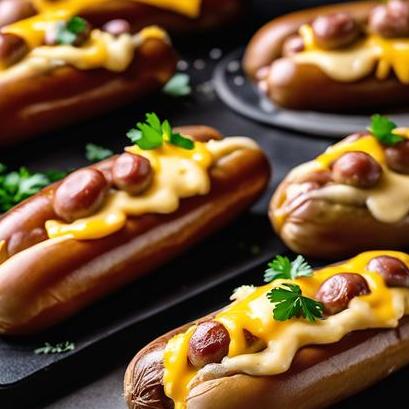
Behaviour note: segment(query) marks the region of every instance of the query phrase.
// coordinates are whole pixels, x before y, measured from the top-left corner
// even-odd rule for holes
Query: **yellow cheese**
[[[4,240],[0,240],[0,263],[4,262],[8,257],[7,246],[6,241]]]
[[[23,20],[17,22],[2,28],[1,31],[16,34],[24,38],[32,48],[42,45],[44,41],[44,32],[57,21],[66,20],[81,13],[81,11],[91,7],[97,7],[102,4],[107,2],[107,0],[34,0],[34,4],[40,12],[36,16]],[[200,12],[201,0],[134,0],[132,1],[140,2],[177,12],[193,18],[198,16]]]
[[[191,17],[196,17],[199,15],[201,6],[201,0],[130,0],[133,1],[143,3],[160,8],[173,11]],[[45,11],[57,9],[63,9],[76,10],[75,12],[91,7],[96,7],[101,4],[109,2],[106,0],[32,0],[37,9],[41,11]]]
[[[112,190],[104,205],[95,215],[66,224],[57,220],[48,220],[45,225],[49,238],[54,238],[67,235],[81,240],[102,238],[119,230],[125,225],[128,215],[133,217],[151,213],[166,214],[171,213],[177,210],[181,199],[209,193],[211,186],[208,170],[217,160],[234,151],[243,148],[258,149],[257,143],[247,138],[241,137],[231,137],[219,141],[213,140],[206,143],[196,142],[194,149],[188,150],[165,143],[161,148],[153,150],[143,150],[135,146],[125,148],[129,152],[144,156],[151,161],[154,172],[154,177],[151,187],[141,195],[133,196],[124,191]]]
[[[135,49],[146,40],[150,38],[160,38],[167,42],[168,39],[167,34],[162,30],[155,26],[150,26],[133,35],[125,33],[119,36],[114,36],[108,33],[96,29],[91,32],[90,38],[85,44],[80,47],[74,47],[69,45],[51,46],[40,46],[31,50],[24,59],[7,69],[1,70],[0,82],[17,81],[21,78],[42,74],[64,65],[68,65],[83,70],[102,68],[115,72],[122,72],[126,70],[134,59]]]
[[[373,187],[364,189],[351,186],[332,183],[325,186],[323,188],[311,191],[308,195],[312,198],[330,200],[338,203],[353,204],[360,206],[366,206],[373,216],[377,220],[387,223],[395,223],[400,221],[408,215],[409,211],[409,175],[401,174],[392,171],[386,164],[384,151],[383,147],[375,137],[369,135],[361,138],[355,141],[343,141],[327,149],[327,151],[316,159],[315,163],[324,168],[329,168],[334,161],[346,152],[357,151],[364,152],[370,155],[382,166],[383,172],[380,182]],[[404,128],[398,128],[393,132],[404,137],[408,136],[408,129]],[[296,172],[303,172],[303,164]]]
[[[172,371],[165,371],[163,381],[167,389],[172,391],[172,396],[175,402],[175,409],[180,409],[184,407],[184,400],[188,393],[188,386],[197,372],[187,364],[187,359],[181,359],[182,356],[187,357],[190,339],[195,329],[195,326],[191,326],[185,333],[177,335],[168,342],[164,356],[164,360],[172,369]]]
[[[366,266],[372,258],[381,255],[388,255],[399,259],[409,266],[409,256],[405,253],[385,251],[365,252],[346,262],[316,271],[312,277],[296,279],[292,282],[300,286],[305,296],[314,297],[321,284],[328,278],[340,272],[348,272],[362,274],[367,281],[371,291],[369,295],[354,298],[346,310],[322,320],[312,323],[300,318],[282,322],[274,320],[272,314],[273,306],[265,295],[273,288],[290,280],[277,280],[267,285],[245,291],[232,304],[216,315],[215,320],[222,323],[229,332],[231,340],[228,357],[224,358],[221,364],[222,369],[236,373],[244,373],[256,376],[274,375],[286,372],[289,368],[296,352],[305,345],[311,345],[335,343],[351,332],[371,328],[387,328],[396,327],[400,318],[409,312],[409,289],[387,288],[381,276],[376,272],[367,271]],[[195,370],[188,364],[187,355],[188,344],[195,327],[193,326],[186,332],[178,335],[167,343],[164,358],[164,386],[166,395],[174,400],[176,409],[185,409],[191,382],[200,375],[200,371]],[[257,353],[248,353],[243,333],[245,329],[262,339],[268,347]]]
[[[377,139],[370,135],[367,135],[353,142],[343,141],[334,145],[329,147],[325,152],[316,159],[316,161],[326,168],[329,168],[332,163],[341,156],[345,153],[349,152],[356,151],[364,152],[370,155],[379,163],[384,164],[385,162],[385,156],[383,147],[379,143]]]
[[[305,50],[293,56],[295,61],[302,64],[311,64],[317,66],[332,79],[343,82],[351,82],[359,80],[370,74],[375,70],[375,74],[378,79],[383,80],[389,77],[393,72],[401,82],[405,84],[409,84],[409,39],[387,39],[376,35],[370,34],[361,40],[356,41],[352,46],[345,48],[333,50],[324,50],[319,48],[315,42],[311,26],[305,25],[300,28],[300,35],[304,38]]]

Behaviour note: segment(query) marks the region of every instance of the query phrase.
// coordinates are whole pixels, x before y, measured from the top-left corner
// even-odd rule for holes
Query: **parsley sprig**
[[[57,44],[64,45],[73,45],[78,39],[80,35],[85,33],[88,29],[88,25],[86,21],[82,18],[78,16],[74,16],[66,22],[60,23],[57,28],[56,39]]]
[[[96,162],[101,161],[113,155],[113,153],[111,150],[95,144],[90,143],[86,145],[86,159],[92,162]]]
[[[379,114],[371,115],[371,125],[367,129],[372,135],[378,139],[380,143],[391,146],[396,144],[404,140],[404,138],[400,136],[393,133],[393,132],[398,126],[388,118]]]
[[[308,277],[313,274],[313,270],[311,266],[306,262],[303,256],[297,256],[295,260],[291,261],[288,257],[277,255],[273,260],[268,263],[268,269],[265,270],[264,279],[265,282],[270,282],[276,279],[295,279],[299,277]]]
[[[285,283],[280,287],[274,288],[267,293],[267,297],[271,303],[275,304],[273,311],[274,320],[281,321],[289,320],[294,317],[303,317],[310,322],[315,322],[316,319],[322,319],[323,315],[323,305],[319,302],[307,297],[303,296],[301,289],[298,285]]]
[[[159,148],[166,142],[179,147],[190,150],[194,148],[194,142],[190,139],[185,137],[179,133],[175,133],[167,120],[161,122],[157,115],[154,113],[148,113],[146,116],[146,120],[144,123],[140,122],[137,123],[135,128],[131,129],[127,134],[128,138],[135,144],[144,150],[149,150]]]
[[[14,171],[7,173],[7,168],[4,164],[0,164],[0,212],[4,212],[10,209],[17,204],[31,196],[37,193],[43,188],[55,181],[59,180],[65,176],[67,172],[57,171],[52,171],[44,173],[32,173],[26,167],[21,167],[18,171]]]
[[[75,348],[75,343],[68,341],[64,341],[66,342],[58,343],[54,345],[48,342],[45,342],[43,346],[34,350],[34,353],[38,355],[49,354],[65,353],[66,352],[73,351]]]

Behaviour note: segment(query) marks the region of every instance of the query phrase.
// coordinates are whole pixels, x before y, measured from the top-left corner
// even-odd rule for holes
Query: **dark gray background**
[[[1,160],[12,166],[25,165],[36,170],[44,170],[52,168],[69,169],[86,164],[84,156],[84,144],[94,142],[119,151],[126,144],[125,132],[147,112],[155,111],[163,118],[168,118],[173,125],[202,123],[217,127],[227,135],[247,135],[256,138],[268,153],[274,168],[274,176],[267,192],[252,213],[264,215],[268,200],[276,185],[291,167],[315,156],[330,143],[330,139],[309,137],[280,129],[276,129],[255,123],[237,115],[224,106],[209,89],[207,81],[211,78],[214,62],[209,57],[209,51],[214,48],[222,48],[224,53],[246,43],[256,28],[274,16],[290,10],[313,5],[320,1],[278,0],[255,1],[254,13],[243,23],[205,39],[201,37],[178,43],[182,57],[192,65],[201,66],[201,60],[205,60],[205,69],[190,69],[195,92],[191,97],[178,100],[163,96],[155,96],[106,116],[62,131],[57,131],[36,140],[1,152]],[[115,338],[101,344],[94,350],[92,360],[86,360],[86,368],[81,368],[81,361],[70,367],[59,378],[57,384],[44,385],[31,393],[34,402],[40,397],[43,403],[34,407],[53,409],[123,409],[122,390],[122,378],[127,364],[135,352],[147,342],[169,329],[200,316],[225,303],[234,283],[230,282],[193,300],[179,308],[174,308],[154,319],[143,329],[128,329]],[[405,371],[395,375],[368,391],[340,405],[337,409],[347,409],[367,407],[371,404],[387,405],[391,396],[405,396],[402,391],[409,372]],[[260,282],[260,271],[250,271],[236,281],[241,283]],[[407,408],[407,403],[398,404],[394,404],[396,408]],[[248,239],[258,241],[255,236]],[[280,250],[278,246],[271,252]]]

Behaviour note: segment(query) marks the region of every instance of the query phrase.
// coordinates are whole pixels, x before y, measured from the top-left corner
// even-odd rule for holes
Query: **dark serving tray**
[[[311,111],[298,111],[281,108],[277,106],[258,90],[255,85],[251,83],[244,73],[240,63],[244,52],[244,48],[239,48],[225,56],[216,67],[214,74],[215,91],[225,104],[236,112],[253,120],[273,126],[277,126],[301,132],[325,137],[338,138],[351,134],[359,130],[364,130],[368,125],[370,115],[377,112],[387,115],[395,122],[402,125],[409,123],[409,109],[391,110],[375,110],[368,112],[342,114]],[[317,92],[325,92],[324,89]]]

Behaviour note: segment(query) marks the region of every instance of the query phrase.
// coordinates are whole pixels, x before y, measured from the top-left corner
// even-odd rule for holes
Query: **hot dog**
[[[216,130],[201,126],[173,129],[170,137],[176,138],[176,142],[165,142],[155,148],[144,149],[136,145],[127,148],[125,153],[72,173],[62,180],[46,188],[5,214],[0,220],[0,332],[4,334],[29,334],[50,326],[72,315],[96,300],[162,265],[202,239],[225,225],[248,207],[262,193],[269,179],[269,166],[265,156],[254,141],[248,138],[236,137],[219,140],[210,139],[215,135],[222,138]],[[198,139],[193,145],[186,145],[188,140],[182,134]],[[164,134],[171,131],[163,125]],[[138,143],[149,143],[149,138]]]
[[[405,0],[391,0],[386,4],[381,5],[374,1],[347,3],[304,10],[273,20],[258,31],[248,45],[243,60],[243,66],[248,76],[277,104],[290,109],[330,111],[344,111],[383,106],[401,105],[407,103],[407,95],[409,84],[409,74],[405,63],[409,50],[409,3]]]
[[[80,2],[73,1],[71,8],[57,8],[58,2],[51,2],[53,8],[47,8],[28,18],[3,26],[0,31],[0,145],[6,145],[55,128],[105,112],[159,89],[165,84],[175,71],[177,58],[166,33],[157,27],[147,27],[133,34],[130,27],[126,22],[114,21],[102,28],[93,27],[87,20],[72,14],[79,9]],[[0,3],[0,21],[2,10],[12,8],[9,3],[23,4],[21,11],[27,18],[27,3],[23,0],[6,0],[6,3]],[[13,19],[10,12],[2,14],[8,22]]]
[[[302,254],[330,259],[349,255],[361,250],[386,248],[399,249],[408,246],[407,236],[409,225],[407,187],[409,180],[409,165],[407,128],[396,128],[390,132],[390,140],[379,139],[380,134],[365,132],[354,134],[330,148],[314,160],[301,165],[291,171],[279,186],[272,199],[269,214],[275,230],[289,247]],[[385,117],[374,116],[373,121],[379,118],[394,127]]]
[[[386,275],[409,277],[409,256],[398,252],[373,251],[361,254],[350,260],[318,270],[308,276],[277,279],[262,287],[245,286],[235,291],[233,303],[216,313],[190,324],[185,325],[159,338],[140,351],[129,364],[124,381],[125,398],[130,409],[243,409],[251,407],[255,409],[297,408],[316,409],[327,407],[373,384],[409,362],[408,308],[404,306],[409,296],[409,288],[405,285],[383,280]],[[287,289],[299,290],[304,301],[320,306],[322,316],[310,321],[301,314],[284,319],[276,314],[282,300],[270,303],[270,293]],[[250,342],[247,333],[252,335]]]

